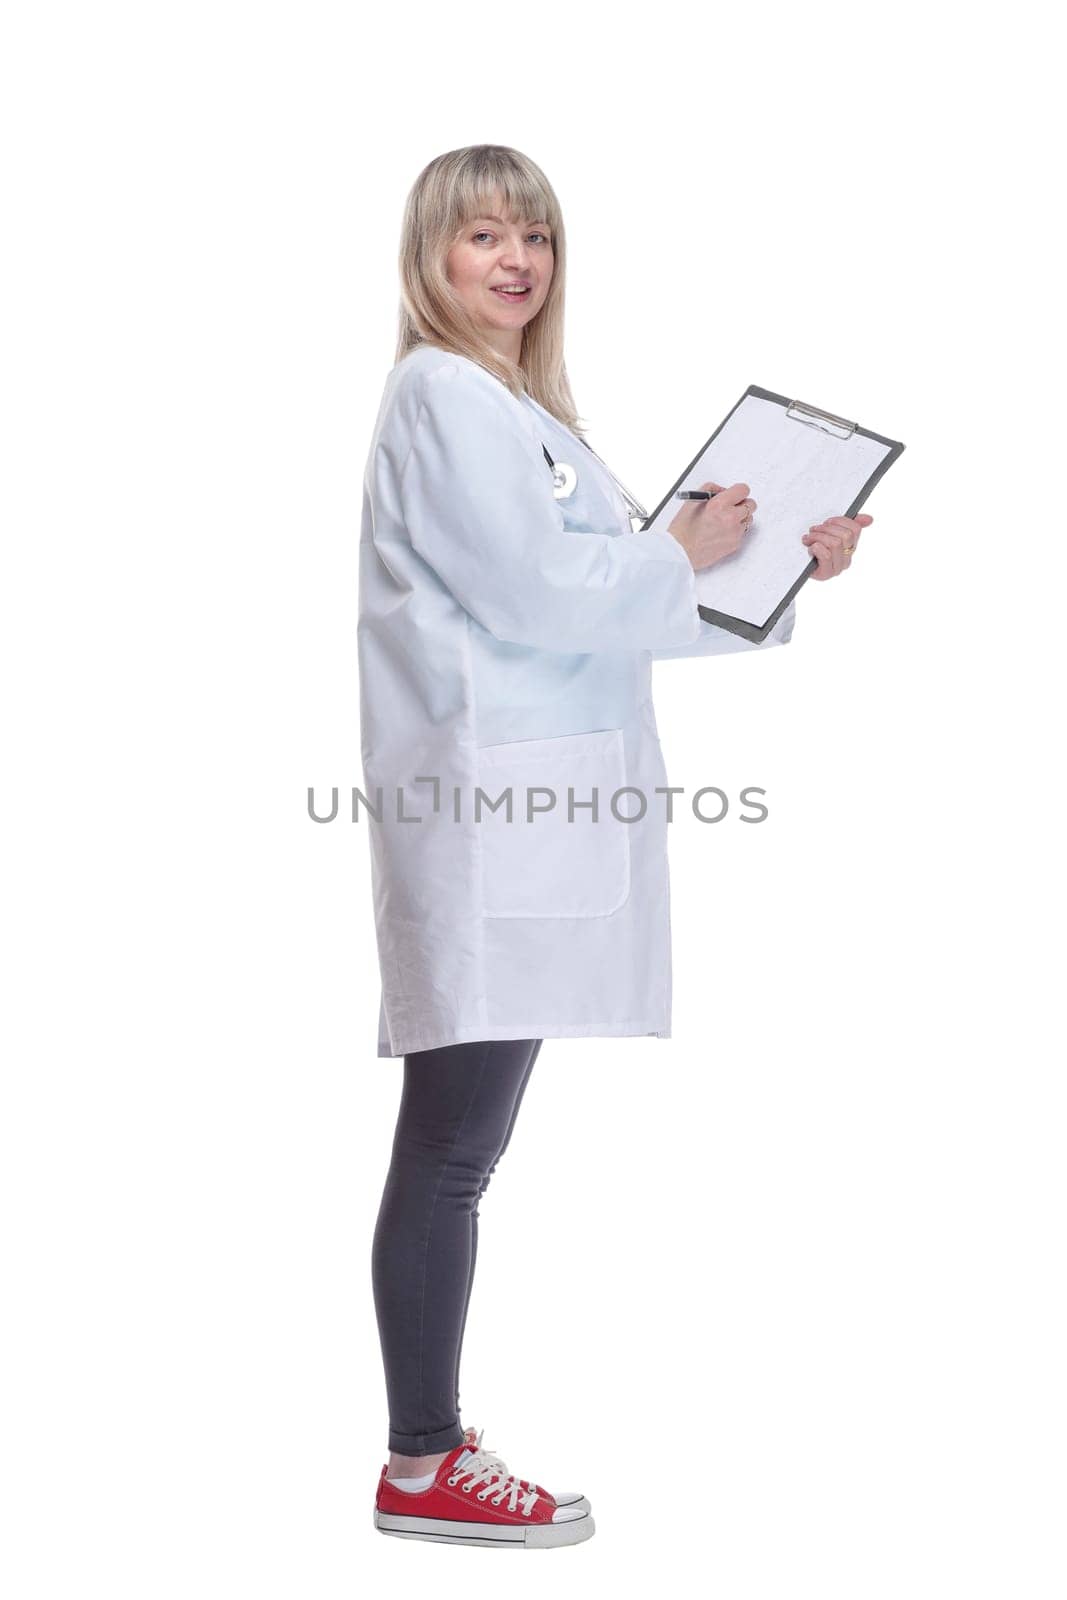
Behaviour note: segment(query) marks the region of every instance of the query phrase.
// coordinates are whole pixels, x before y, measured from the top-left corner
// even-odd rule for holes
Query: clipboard
[[[699,487],[702,482],[748,483],[758,507],[740,550],[696,574],[699,614],[704,620],[755,643],[762,642],[818,564],[801,541],[810,526],[834,515],[854,516],[904,449],[904,444],[808,404],[751,384],[644,522],[641,531],[667,527],[683,504],[674,498],[679,489]]]

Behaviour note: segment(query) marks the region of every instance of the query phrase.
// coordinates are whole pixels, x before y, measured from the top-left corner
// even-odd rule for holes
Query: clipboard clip
[[[858,427],[857,423],[838,417],[794,399],[787,408],[786,415],[790,418],[818,428],[838,438],[845,439],[851,436]]]

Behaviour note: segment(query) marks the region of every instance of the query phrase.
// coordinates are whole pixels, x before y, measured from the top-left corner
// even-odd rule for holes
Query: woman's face
[[[446,272],[450,283],[492,346],[511,359],[518,360],[523,327],[537,315],[548,294],[554,266],[553,244],[546,224],[535,219],[504,219],[504,206],[498,201],[489,207],[499,215],[480,215],[470,220],[450,249],[446,259]],[[502,286],[523,286],[525,292],[509,295]]]

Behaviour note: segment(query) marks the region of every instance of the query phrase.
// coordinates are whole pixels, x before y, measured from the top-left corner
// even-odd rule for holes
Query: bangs
[[[454,228],[461,228],[477,217],[499,214],[502,219],[516,222],[542,220],[555,231],[558,225],[555,206],[540,184],[518,168],[501,153],[484,153],[460,175],[454,191],[455,216],[451,219]]]

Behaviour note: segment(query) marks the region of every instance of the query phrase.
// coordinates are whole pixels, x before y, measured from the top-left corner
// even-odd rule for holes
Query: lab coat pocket
[[[562,918],[607,916],[620,909],[630,895],[630,824],[612,813],[612,796],[627,783],[622,729],[615,728],[485,746],[477,750],[477,786],[490,802],[502,800],[495,811],[482,799],[477,833],[482,843],[484,914],[491,917]],[[618,805],[623,818],[633,807],[624,795]],[[510,821],[506,791],[510,790]]]

